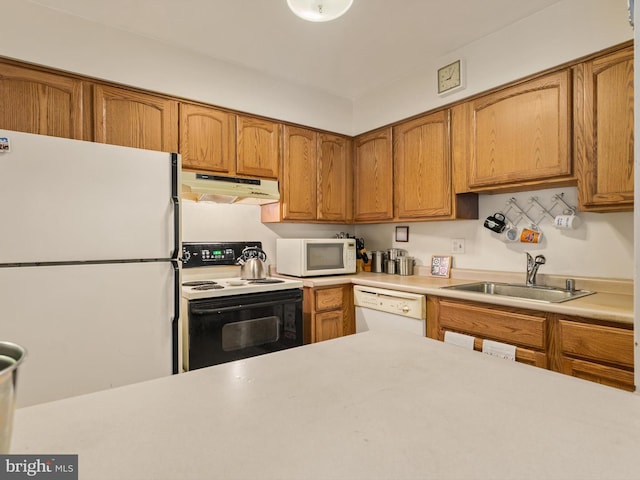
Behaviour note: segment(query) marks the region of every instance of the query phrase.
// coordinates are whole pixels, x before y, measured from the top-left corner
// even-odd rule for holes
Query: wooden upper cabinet
[[[399,219],[408,219],[424,217],[448,217],[451,213],[452,192],[450,142],[448,109],[401,124],[393,129],[394,149],[394,172],[395,217]]]
[[[317,195],[317,220],[345,222],[350,221],[352,214],[352,175],[351,152],[351,142],[344,137],[321,133],[318,136],[318,153],[317,180],[318,184]]]
[[[61,75],[48,73],[7,64],[0,63],[0,128],[17,131],[76,139],[83,139],[83,90],[81,81]]]
[[[283,126],[283,158],[280,178],[281,202],[272,204],[263,205],[261,209],[261,220],[265,223],[288,221],[306,221],[344,223],[352,219],[352,198],[351,189],[352,167],[350,162],[351,156],[351,142],[345,137],[317,132],[309,129],[291,126]]]
[[[565,182],[571,179],[572,170],[571,153],[571,133],[570,71],[564,70],[469,101],[471,116],[470,153],[468,177],[470,188],[474,190],[497,190],[501,186],[548,184],[559,179]]]
[[[96,84],[94,88],[94,141],[98,142],[145,149],[178,152],[178,102],[158,96],[129,90],[121,88]]]
[[[392,142],[392,128],[388,127],[359,136],[355,140],[354,189],[354,221],[364,222],[382,220],[389,220],[393,218],[393,175]]]
[[[575,111],[576,133],[575,145],[578,173],[580,209],[593,211],[632,210],[634,194],[634,75],[633,46],[625,49],[585,63],[576,67],[575,84]]]
[[[237,159],[236,168],[238,174],[243,175],[272,178],[277,179],[279,174],[280,124],[266,120],[238,115],[237,120]]]
[[[283,137],[283,169],[281,177],[282,205],[282,215],[284,220],[316,220],[317,164],[317,132],[299,127],[285,126]]]
[[[180,151],[182,158],[182,168],[208,172],[216,172],[235,175],[235,114],[212,108],[186,103],[180,103]]]

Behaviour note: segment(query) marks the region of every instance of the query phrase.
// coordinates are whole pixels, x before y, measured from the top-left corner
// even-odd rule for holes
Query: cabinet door
[[[390,127],[359,136],[355,141],[354,194],[354,220],[363,222],[381,220],[389,220],[393,218],[393,179],[392,156],[392,131]]]
[[[576,141],[575,145],[578,169],[580,209],[594,211],[633,210],[634,188],[634,76],[633,47],[584,63],[576,69]]]
[[[449,114],[446,110],[398,125],[393,129],[395,175],[394,179],[395,215],[397,219],[412,219],[424,217],[445,217],[451,214],[452,193],[449,124]]]
[[[319,134],[317,176],[318,185],[317,192],[317,219],[328,221],[349,221],[352,215],[351,184],[352,175],[351,154],[351,142],[344,137],[327,134]]]
[[[82,106],[83,96],[82,84],[80,80],[6,64],[0,64],[0,128],[17,131],[76,139],[83,139],[83,110]]]
[[[562,178],[565,182],[572,173],[570,138],[571,124],[569,72],[565,70],[481,97],[470,102],[472,126],[469,173],[469,186],[476,190],[497,190],[502,185],[522,184],[520,185],[548,184],[551,179]]]
[[[94,85],[94,140],[98,142],[145,149],[178,152],[178,102],[152,95],[104,85]]]
[[[317,164],[317,133],[311,130],[297,127],[285,126],[283,130],[283,169],[281,177],[282,203],[282,217],[286,220],[316,220]]]
[[[235,174],[235,115],[227,112],[208,107],[185,103],[180,103],[180,151],[182,158],[182,168],[195,170]]]
[[[337,338],[343,336],[343,314],[341,310],[318,313],[315,316],[315,337],[312,342],[317,342]]]
[[[279,146],[280,124],[252,117],[237,116],[237,157],[236,168],[238,174],[244,175],[278,179],[279,171]]]

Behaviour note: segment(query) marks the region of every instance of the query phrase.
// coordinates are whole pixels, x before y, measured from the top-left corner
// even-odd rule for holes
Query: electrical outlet
[[[451,252],[454,253],[465,253],[465,240],[463,239],[452,239],[451,242]]]

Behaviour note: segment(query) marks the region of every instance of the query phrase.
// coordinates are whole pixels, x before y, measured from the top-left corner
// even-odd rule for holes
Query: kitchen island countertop
[[[12,452],[27,454],[79,454],[79,478],[84,479],[351,479],[599,479],[637,479],[640,475],[640,396],[401,332],[368,332],[101,392],[16,410]]]
[[[411,292],[415,293],[468,300],[521,308],[616,322],[632,326],[634,321],[633,308],[632,281],[617,281],[580,279],[577,288],[595,291],[595,294],[559,303],[548,303],[508,297],[445,289],[440,287],[482,281],[496,281],[522,283],[521,276],[509,273],[474,271],[463,271],[459,278],[440,278],[427,275],[417,275],[405,276],[366,272],[348,275],[301,278],[305,287],[321,287],[348,283]]]

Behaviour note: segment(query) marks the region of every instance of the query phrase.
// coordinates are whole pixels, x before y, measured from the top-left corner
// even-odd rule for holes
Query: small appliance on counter
[[[276,270],[279,274],[300,277],[348,274],[356,272],[356,238],[340,238],[290,239],[276,239]]]
[[[181,347],[182,372],[295,347],[303,344],[302,292],[303,283],[298,280],[268,277],[261,242],[206,242],[198,243],[184,242],[182,246],[183,266]]]

